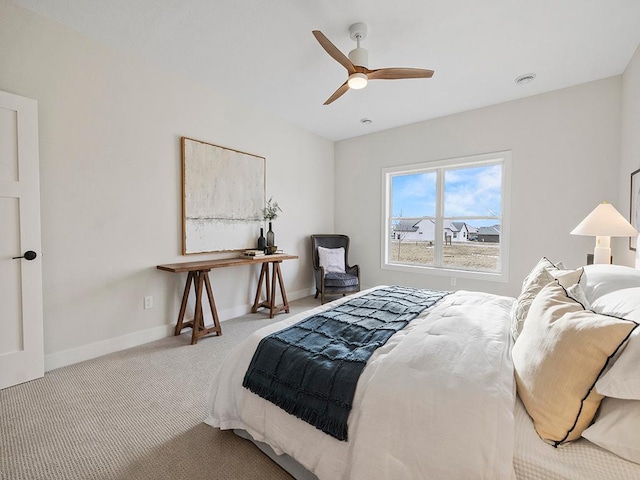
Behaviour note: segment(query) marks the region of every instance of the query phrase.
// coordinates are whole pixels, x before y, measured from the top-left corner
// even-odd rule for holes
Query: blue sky
[[[487,216],[500,215],[501,207],[501,181],[502,169],[500,165],[490,165],[445,171],[445,216],[463,217],[468,216]],[[436,171],[427,173],[393,176],[392,181],[392,205],[393,215],[407,217],[435,216]],[[487,222],[483,221],[474,221],[469,223],[476,226],[496,224],[495,220]]]

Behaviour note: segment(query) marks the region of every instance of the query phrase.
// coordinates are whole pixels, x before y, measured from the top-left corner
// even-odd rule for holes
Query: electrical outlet
[[[456,279],[455,277],[451,277],[450,281],[450,285],[452,286],[456,286]]]
[[[144,299],[144,309],[151,309],[153,306],[153,297],[151,296],[145,296]]]

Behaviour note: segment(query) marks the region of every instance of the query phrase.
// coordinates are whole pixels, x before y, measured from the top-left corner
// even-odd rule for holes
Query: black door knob
[[[24,258],[27,260],[33,260],[37,257],[37,253],[33,251],[29,250],[30,251],[26,251],[23,256],[13,257],[11,258],[16,259]]]

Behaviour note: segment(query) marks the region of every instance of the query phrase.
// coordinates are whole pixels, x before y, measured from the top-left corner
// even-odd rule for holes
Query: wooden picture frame
[[[265,204],[266,186],[266,159],[256,155],[185,137],[181,137],[183,189],[182,207],[183,225],[183,255],[190,254],[242,250],[255,248],[260,228],[263,224],[262,210]]]
[[[636,230],[639,230],[640,224],[640,169],[639,169],[631,173],[630,196],[630,222]],[[629,249],[636,252],[638,237],[630,237],[629,242]]]

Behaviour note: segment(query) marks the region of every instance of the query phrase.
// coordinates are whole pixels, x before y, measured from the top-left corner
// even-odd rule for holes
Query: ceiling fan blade
[[[324,103],[324,105],[327,105],[331,103],[340,97],[349,90],[349,87],[346,81],[345,83],[340,86]]]
[[[397,79],[420,78],[431,78],[435,74],[433,70],[414,68],[384,68],[380,69],[372,70],[367,71],[367,76],[370,80],[379,79]]]
[[[346,56],[323,34],[318,30],[314,30],[312,33],[320,44],[330,56],[346,68],[349,74],[355,73],[356,71],[354,66],[347,56]]]

